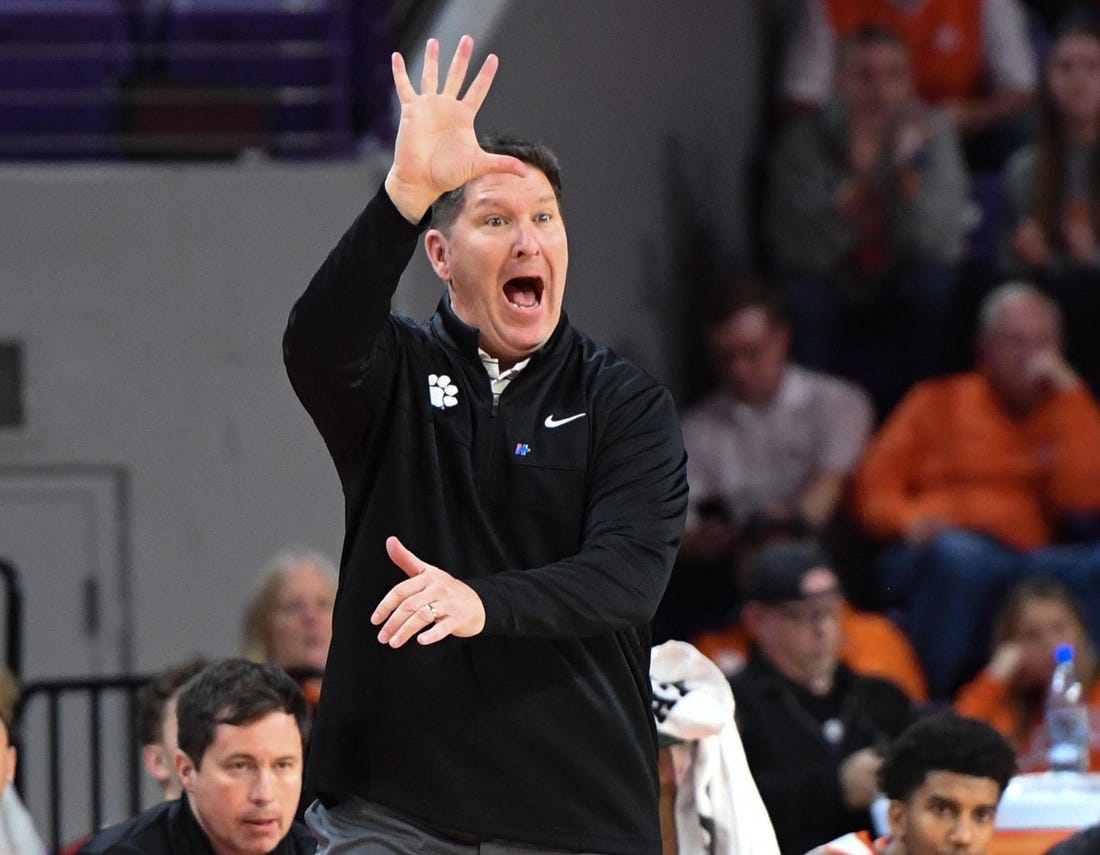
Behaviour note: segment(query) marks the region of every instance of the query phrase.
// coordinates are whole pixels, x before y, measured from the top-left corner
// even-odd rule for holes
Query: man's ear
[[[144,767],[150,776],[162,786],[171,777],[171,771],[168,767],[169,759],[165,757],[165,753],[159,745],[153,744],[147,744],[142,746],[142,758]]]
[[[427,255],[435,273],[444,282],[449,283],[451,279],[449,265],[449,247],[447,238],[439,229],[431,229],[425,234],[424,244]]]
[[[18,757],[18,752],[15,746],[9,746],[7,750],[8,752],[8,759],[6,783],[10,784],[14,782]]]
[[[888,806],[887,816],[891,838],[904,842],[907,822],[908,809],[906,803],[897,799],[891,799]]]
[[[191,792],[194,785],[194,777],[197,771],[194,764],[188,755],[182,749],[176,749],[174,757],[175,768],[185,790]]]
[[[145,768],[152,778],[163,787],[165,781],[172,777],[172,768],[175,764],[174,758],[168,757],[163,746],[153,743],[141,746],[141,758]]]

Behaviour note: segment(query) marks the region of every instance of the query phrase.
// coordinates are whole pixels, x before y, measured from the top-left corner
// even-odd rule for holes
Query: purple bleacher
[[[80,157],[109,155],[114,150],[119,118],[117,84],[131,69],[132,57],[121,10],[115,0],[3,0],[0,4],[0,157]]]
[[[165,26],[168,78],[176,84],[265,90],[275,100],[267,111],[267,133],[275,135],[273,148],[281,154],[340,153],[351,149],[349,63],[348,0],[169,0]]]

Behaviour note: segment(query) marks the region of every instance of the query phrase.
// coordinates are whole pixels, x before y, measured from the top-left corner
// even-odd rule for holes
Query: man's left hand
[[[377,606],[371,617],[371,624],[382,626],[378,636],[379,642],[397,648],[416,635],[419,644],[432,644],[448,636],[471,637],[481,633],[485,624],[485,610],[479,596],[471,587],[440,568],[423,561],[405,547],[397,537],[393,536],[386,539],[386,549],[392,561],[410,577],[392,588]]]

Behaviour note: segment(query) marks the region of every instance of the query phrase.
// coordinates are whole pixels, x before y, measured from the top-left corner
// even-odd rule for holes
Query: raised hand
[[[393,562],[410,577],[392,588],[378,605],[371,616],[371,624],[383,626],[378,635],[379,642],[397,648],[416,635],[419,644],[431,644],[448,636],[471,637],[481,632],[485,623],[485,609],[477,593],[465,583],[443,570],[423,561],[403,545],[397,537],[390,536],[386,542],[387,552]]]
[[[440,92],[439,87],[439,42],[429,38],[425,51],[420,94],[410,81],[401,53],[392,54],[392,70],[401,111],[393,164],[386,179],[386,190],[398,210],[411,222],[418,222],[430,206],[440,195],[482,175],[494,172],[507,172],[522,176],[526,174],[526,166],[515,158],[485,153],[478,144],[474,127],[474,119],[488,92],[498,66],[498,58],[491,53],[461,99],[459,95],[466,77],[473,48],[472,37],[462,36]]]

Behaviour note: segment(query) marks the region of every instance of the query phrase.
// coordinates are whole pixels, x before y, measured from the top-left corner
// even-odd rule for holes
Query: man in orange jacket
[[[992,291],[981,307],[977,371],[921,383],[909,393],[872,442],[855,479],[854,497],[856,517],[869,534],[890,546],[877,566],[877,583],[887,603],[907,609],[907,630],[921,659],[933,697],[946,698],[978,667],[986,653],[992,618],[1002,593],[1015,579],[1044,573],[1058,577],[1086,604],[1094,631],[1100,626],[1100,543],[1055,546],[1071,527],[1093,537],[1100,514],[1100,408],[1063,357],[1058,308],[1048,297],[1029,285],[1011,282]]]

